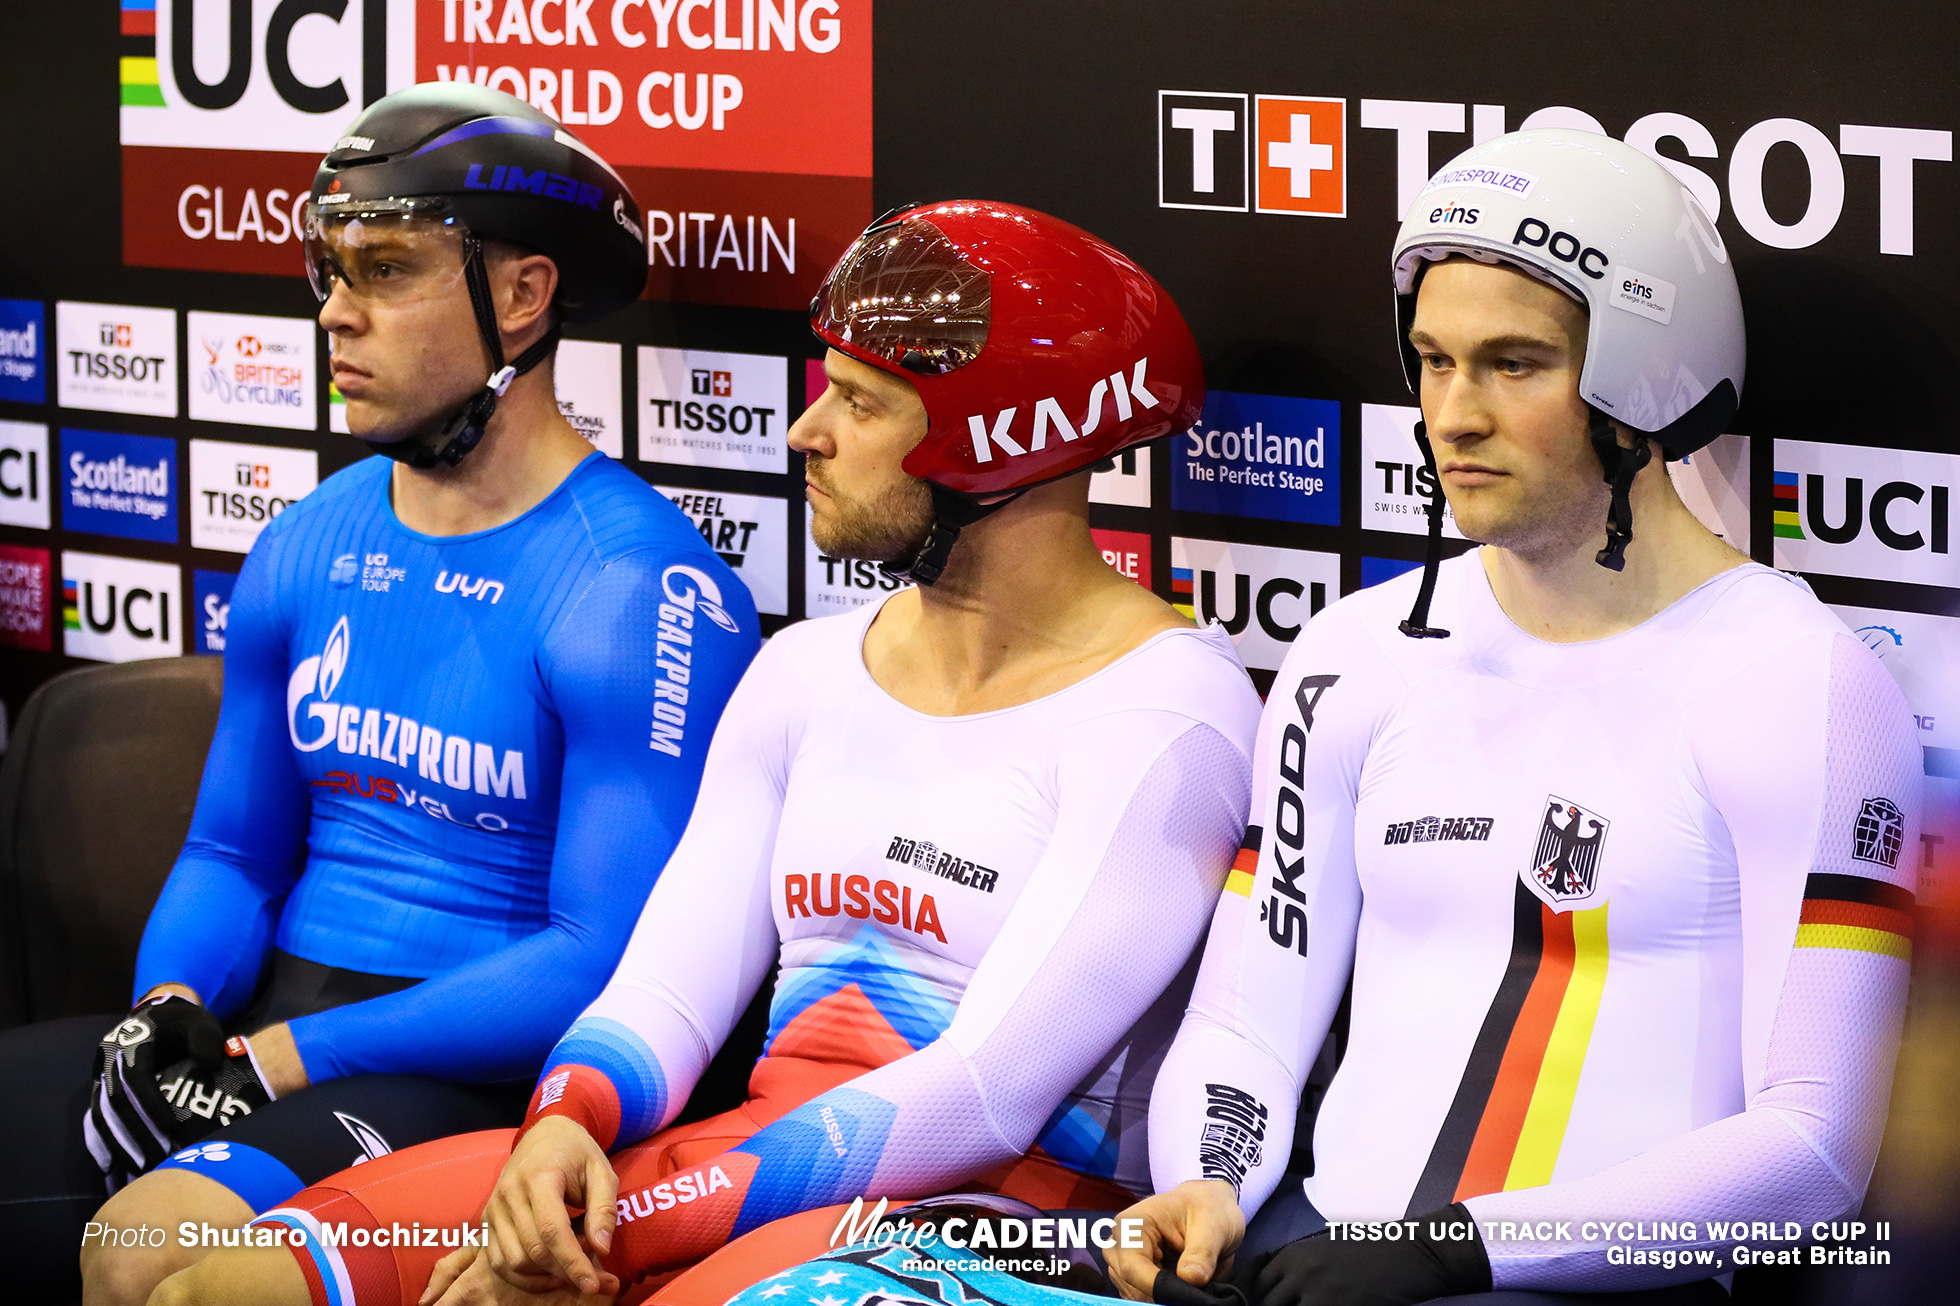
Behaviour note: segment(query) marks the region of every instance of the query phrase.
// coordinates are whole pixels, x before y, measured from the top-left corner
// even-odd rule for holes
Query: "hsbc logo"
[[[970,415],[967,420],[977,463],[991,462],[996,447],[1009,458],[1044,450],[1051,431],[1064,443],[1088,436],[1099,428],[1109,401],[1113,402],[1117,421],[1130,421],[1136,407],[1157,408],[1160,400],[1144,387],[1147,357],[1138,360],[1128,376],[1119,370],[1096,382],[1089,392],[1087,408],[1079,429],[1073,425],[1055,397],[1042,398],[1033,406],[1029,443],[1024,447],[1012,432],[1019,406],[997,411],[990,424],[979,414]]]
[[[1773,526],[1776,566],[1789,570],[1952,587],[1957,577],[1951,555],[1953,485],[1960,482],[1960,456],[1778,440],[1773,475]]]
[[[1346,100],[1334,98],[1211,92],[1159,91],[1159,203],[1163,207],[1339,217],[1346,215]]]

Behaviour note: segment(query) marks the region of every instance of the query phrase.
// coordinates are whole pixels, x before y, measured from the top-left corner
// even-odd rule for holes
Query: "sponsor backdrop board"
[[[265,525],[291,504],[315,488],[318,482],[318,454],[312,450],[210,440],[190,440],[190,505],[191,543],[198,548],[242,554],[248,552]]]
[[[45,399],[48,349],[44,308],[38,301],[0,299],[0,399],[18,403],[40,403]]]
[[[1340,595],[1341,558],[1338,554],[1175,536],[1171,541],[1171,601],[1184,614],[1202,623],[1220,622],[1231,635],[1241,657],[1264,692],[1306,621]]]
[[[787,471],[787,360],[779,357],[715,351],[643,347],[636,352],[639,405],[639,457],[646,461],[779,473]]]
[[[1181,510],[1336,525],[1340,523],[1340,404],[1330,400],[1302,399],[1212,390],[1196,426],[1171,440],[1172,507]]]
[[[47,550],[0,544],[0,645],[45,652],[51,649],[53,622],[53,582],[51,558]]]
[[[58,367],[58,401],[63,407],[172,417],[178,415],[177,364],[177,313],[174,309],[61,301],[56,307]]]
[[[61,432],[62,525],[67,531],[116,536],[162,543],[178,542],[177,504],[178,450],[174,439],[67,428]]]
[[[49,457],[48,427],[38,423],[0,420],[0,524],[44,530],[50,526]]]
[[[317,425],[316,324],[309,320],[252,315],[191,312],[186,316],[189,345],[189,415],[192,419],[313,431]]]
[[[69,656],[111,662],[178,656],[184,652],[182,637],[181,569],[175,565],[76,551],[64,551],[61,556],[61,601],[65,651]]]
[[[624,451],[623,437],[622,347],[615,343],[567,339],[560,344],[555,361],[554,381],[556,398],[563,417],[582,435],[611,458],[620,459]]]
[[[782,498],[724,492],[699,491],[670,486],[656,485],[694,524],[703,537],[746,583],[760,613],[786,616],[789,612],[787,559],[788,555],[789,506]]]
[[[193,572],[193,606],[191,618],[191,653],[203,655],[222,655],[225,651],[229,606],[232,590],[237,578],[235,573],[200,570]]]
[[[1653,30],[1693,30],[1696,41],[1657,50],[1637,78],[1600,78],[1582,64],[1522,57],[1512,30],[1469,26],[1448,43],[1410,42],[1431,15],[1407,0],[1348,9],[1249,0],[1191,30],[1188,8],[1160,1],[1063,9],[1016,0],[949,11],[844,0],[575,5],[356,0],[301,15],[281,1],[127,3],[112,24],[91,6],[37,6],[10,16],[17,118],[39,123],[23,167],[63,179],[64,203],[13,205],[0,216],[13,248],[35,252],[0,272],[0,546],[176,565],[183,578],[229,572],[275,507],[364,454],[344,433],[298,261],[301,211],[316,161],[366,103],[401,85],[460,78],[517,94],[610,157],[637,191],[636,221],[651,237],[647,300],[578,330],[557,364],[561,409],[586,438],[668,493],[720,504],[694,516],[717,535],[757,523],[744,557],[771,628],[893,593],[874,566],[823,558],[806,539],[788,423],[822,382],[802,311],[832,259],[875,212],[908,199],[991,194],[1043,207],[1109,239],[1163,280],[1198,336],[1213,396],[1195,430],[1113,459],[1091,479],[1092,519],[1113,566],[1199,611],[1203,572],[1214,571],[1214,615],[1238,623],[1237,576],[1305,584],[1304,598],[1273,590],[1268,614],[1285,629],[1322,584],[1326,602],[1421,558],[1426,485],[1388,306],[1387,249],[1429,174],[1469,143],[1530,123],[1592,125],[1663,157],[1714,215],[1743,287],[1752,349],[1736,434],[1671,470],[1689,508],[1757,559],[1798,570],[1833,605],[1913,618],[1960,618],[1951,524],[1960,421],[1944,385],[1960,357],[1960,276],[1937,236],[1960,191],[1952,149],[1960,98],[1943,53],[1960,34],[1949,8],[1913,0],[1876,24],[1805,24],[1766,0],[1710,8],[1660,0],[1640,12],[1528,7],[1571,48],[1650,50]],[[51,648],[0,650],[0,694],[11,708],[68,659]],[[1236,636],[1255,665],[1281,651],[1253,612]],[[178,648],[200,648],[207,612],[171,612]],[[1943,643],[1926,658],[1925,684],[1960,680]]]

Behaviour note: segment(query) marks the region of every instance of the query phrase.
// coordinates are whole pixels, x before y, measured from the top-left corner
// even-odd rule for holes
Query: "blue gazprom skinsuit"
[[[474,1083],[526,1079],[605,981],[692,808],[706,750],[724,704],[758,647],[758,625],[748,591],[670,503],[621,466],[594,452],[541,504],[506,525],[476,534],[434,538],[404,528],[389,504],[390,460],[373,457],[333,477],[267,527],[246,560],[231,601],[222,708],[188,840],[148,923],[138,960],[136,994],[168,980],[190,985],[221,1018],[249,1003],[276,948],[322,965],[427,982],[294,1020],[291,1029],[311,1080],[367,1073],[417,1073]]]

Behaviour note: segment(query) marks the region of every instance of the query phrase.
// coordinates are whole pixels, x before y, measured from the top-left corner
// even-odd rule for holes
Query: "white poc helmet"
[[[1404,372],[1412,391],[1418,388],[1421,365],[1407,339],[1424,266],[1456,254],[1512,265],[1563,290],[1585,304],[1590,314],[1587,353],[1579,384],[1581,397],[1601,413],[1652,438],[1672,458],[1707,446],[1729,424],[1740,400],[1745,360],[1744,322],[1735,276],[1723,241],[1699,202],[1663,164],[1624,142],[1577,129],[1536,129],[1503,135],[1466,150],[1434,175],[1406,217],[1394,249],[1394,276]]]

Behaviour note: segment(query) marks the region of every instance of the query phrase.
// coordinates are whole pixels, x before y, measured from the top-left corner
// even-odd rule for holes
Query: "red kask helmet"
[[[887,564],[887,571],[926,584],[936,580],[959,530],[1005,502],[980,506],[974,498],[1018,492],[1087,468],[1123,449],[1186,429],[1198,420],[1205,394],[1202,367],[1193,337],[1167,291],[1132,260],[1099,239],[1050,215],[999,201],[953,200],[897,210],[868,227],[828,274],[811,306],[812,329],[827,345],[914,384],[928,413],[928,433],[902,463],[905,471],[931,485],[937,517],[933,537],[909,567]]]

